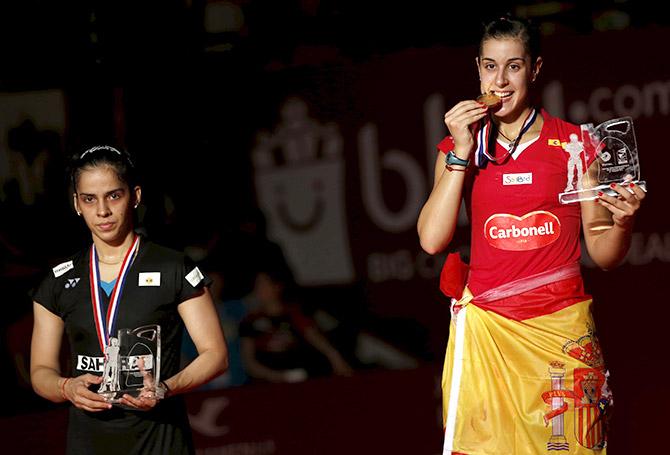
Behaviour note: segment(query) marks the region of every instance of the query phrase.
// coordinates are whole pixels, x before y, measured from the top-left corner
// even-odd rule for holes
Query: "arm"
[[[615,191],[620,194],[618,198],[604,194],[594,201],[582,201],[581,206],[584,235],[587,250],[592,259],[600,268],[607,270],[616,267],[625,257],[630,246],[634,217],[641,203],[645,196],[645,192],[635,185],[629,187],[634,191],[632,195],[623,185],[616,185]]]
[[[440,153],[436,161],[434,182],[432,191],[419,216],[417,226],[421,246],[428,254],[435,254],[446,249],[453,237],[456,226],[466,174],[461,166],[453,166],[454,170],[450,171],[445,168],[444,156]],[[475,144],[471,126],[486,115],[486,108],[474,101],[463,101],[454,106],[445,116],[445,122],[454,139],[454,154],[461,159],[470,159],[473,155]]]
[[[285,382],[284,376],[282,371],[267,367],[256,360],[256,351],[253,339],[248,337],[241,337],[241,354],[243,363],[246,371],[252,377],[272,382]]]
[[[164,381],[170,389],[170,394],[183,393],[198,387],[223,373],[228,368],[228,353],[220,321],[209,290],[205,289],[203,293],[179,304],[178,311],[185,324],[187,330],[195,345],[198,355],[188,366],[175,375]]]
[[[102,378],[91,374],[86,374],[73,378],[62,377],[59,362],[59,357],[64,327],[62,319],[50,312],[37,302],[33,302],[34,324],[31,345],[30,368],[31,381],[33,388],[37,394],[51,401],[58,403],[70,400],[76,406],[82,409],[94,412],[103,410],[112,407],[102,397],[88,389],[88,385],[101,383]]]
[[[453,237],[457,224],[466,172],[454,171],[449,171],[445,168],[444,155],[439,153],[435,165],[435,175],[434,186],[428,199],[424,205],[419,215],[417,226],[421,247],[429,254],[436,254],[446,249]],[[463,168],[458,165],[453,168]]]
[[[188,366],[173,376],[161,382],[165,383],[169,390],[169,395],[183,393],[198,387],[224,372],[228,365],[228,357],[226,344],[217,313],[209,290],[205,289],[202,293],[183,302],[178,305],[178,311],[195,345],[198,355]],[[142,410],[148,410],[154,407],[158,401],[153,393],[135,398],[126,394],[120,401],[124,405]],[[151,376],[145,376],[145,380],[151,381]]]
[[[66,378],[62,377],[59,362],[59,356],[64,328],[63,321],[57,316],[47,310],[36,302],[33,301],[34,321],[31,345],[30,366],[30,372],[32,387],[36,393],[46,399],[57,403],[67,401],[61,394],[61,387]]]
[[[351,368],[341,355],[332,345],[327,339],[326,337],[321,334],[316,327],[310,325],[304,332],[305,339],[315,348],[327,357],[332,367],[335,374],[343,376],[350,376],[353,372]]]

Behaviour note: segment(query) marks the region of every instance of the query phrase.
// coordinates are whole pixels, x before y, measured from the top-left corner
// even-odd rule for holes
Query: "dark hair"
[[[291,271],[287,266],[270,265],[263,267],[258,267],[258,274],[264,274],[268,276],[270,280],[277,284],[280,284],[286,287],[290,287],[294,285],[295,281],[294,277]]]
[[[268,261],[270,262],[260,265],[256,270],[256,276],[263,274],[267,276],[273,284],[281,286],[281,296],[283,300],[290,301],[296,301],[298,295],[299,287],[292,272],[287,264],[281,264],[275,261]]]
[[[72,159],[69,170],[74,193],[77,193],[77,183],[82,171],[93,168],[103,166],[108,166],[114,169],[119,180],[127,184],[130,189],[134,188],[137,184],[137,178],[134,165],[129,153],[111,146],[105,145],[101,145],[92,147],[77,155]]]
[[[520,40],[529,56],[530,54],[532,64],[540,55],[540,35],[539,30],[535,24],[528,20],[514,17],[508,14],[485,24],[479,46],[479,54],[481,57],[484,42],[490,39],[516,39]]]

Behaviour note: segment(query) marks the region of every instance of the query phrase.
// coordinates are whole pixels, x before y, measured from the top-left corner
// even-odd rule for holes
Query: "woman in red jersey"
[[[453,238],[461,202],[464,197],[471,224],[471,259],[467,268],[451,255],[443,272],[442,288],[452,299],[452,319],[442,384],[445,428],[444,454],[536,454],[557,450],[577,454],[605,453],[607,412],[612,400],[591,314],[591,298],[584,291],[579,264],[582,226],[587,251],[594,262],[603,269],[615,268],[625,256],[629,247],[634,217],[646,193],[629,180],[612,186],[615,196],[599,193],[597,199],[570,204],[559,204],[558,195],[574,182],[574,155],[583,148],[581,129],[532,105],[530,96],[542,66],[537,31],[526,22],[506,16],[486,25],[476,61],[483,98],[458,102],[444,116],[450,134],[438,146],[434,185],[417,221],[421,246],[431,255],[446,249]]]

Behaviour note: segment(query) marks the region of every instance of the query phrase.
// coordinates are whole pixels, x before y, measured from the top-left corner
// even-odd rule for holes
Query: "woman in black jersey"
[[[141,201],[141,188],[137,185],[133,163],[128,154],[109,146],[98,146],[87,150],[74,160],[71,171],[74,194],[74,207],[91,232],[92,246],[52,268],[34,295],[34,325],[31,352],[31,379],[34,391],[52,402],[71,401],[67,439],[68,453],[163,453],[167,454],[194,453],[185,406],[180,394],[200,386],[223,372],[227,366],[227,351],[220,323],[208,289],[209,279],[182,253],[157,245],[134,232],[133,212]],[[149,387],[138,396],[124,395],[116,406],[96,392],[102,381],[105,350],[113,345],[116,330],[133,328],[158,324],[161,328],[161,383],[156,391]],[[181,339],[184,325],[195,344],[199,354],[186,368],[179,370]],[[73,371],[71,377],[62,375],[59,357],[62,336],[66,333],[69,341]]]

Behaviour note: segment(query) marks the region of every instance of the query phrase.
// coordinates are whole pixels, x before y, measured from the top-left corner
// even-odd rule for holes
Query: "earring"
[[[80,211],[76,211],[77,215],[80,216],[81,216],[81,212]]]
[[[135,204],[134,207],[136,209],[138,207],[139,203],[137,204]]]

